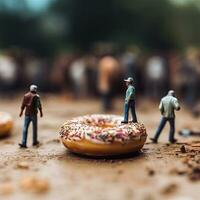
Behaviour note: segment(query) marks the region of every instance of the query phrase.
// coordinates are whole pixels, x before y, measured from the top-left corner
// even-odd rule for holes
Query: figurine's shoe
[[[154,138],[150,138],[150,139],[153,143],[157,143],[157,140]]]
[[[122,124],[127,124],[129,122],[127,121],[121,121]]]
[[[26,148],[28,147],[24,144],[19,143],[20,148]]]
[[[169,140],[169,142],[173,144],[177,142],[177,139],[172,139],[174,140]]]
[[[37,141],[35,142],[31,145],[36,146],[40,144],[39,141]]]
[[[130,121],[133,123],[139,123],[136,121]]]

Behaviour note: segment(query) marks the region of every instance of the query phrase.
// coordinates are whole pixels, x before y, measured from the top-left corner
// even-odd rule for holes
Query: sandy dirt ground
[[[126,200],[132,199],[137,200],[160,200],[164,199],[175,200],[196,200],[200,199],[200,142],[198,137],[182,138],[177,134],[180,143],[173,145],[167,144],[168,134],[168,126],[164,131],[160,139],[160,144],[151,144],[148,139],[141,153],[119,158],[96,159],[74,155],[67,151],[59,141],[59,128],[63,123],[66,120],[76,116],[92,113],[100,113],[100,105],[97,100],[67,101],[65,99],[57,97],[43,97],[44,113],[44,118],[40,119],[39,124],[39,138],[42,144],[38,147],[31,147],[32,137],[31,128],[29,134],[28,149],[19,149],[18,144],[21,139],[21,130],[23,122],[23,118],[18,117],[21,98],[15,98],[5,99],[0,101],[0,111],[6,111],[12,114],[14,120],[15,126],[11,137],[0,139],[0,199],[11,199],[29,200],[33,199],[52,200]],[[153,135],[160,119],[160,114],[156,106],[146,102],[138,104],[137,113],[139,121],[145,124],[149,136]],[[200,119],[195,119],[183,108],[177,115],[177,130],[184,128],[190,128],[200,131]],[[116,103],[116,110],[113,114],[120,114],[122,110],[123,104],[119,99]]]

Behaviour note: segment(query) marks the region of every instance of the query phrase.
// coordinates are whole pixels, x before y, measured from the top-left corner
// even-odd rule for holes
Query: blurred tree
[[[40,20],[40,16],[36,15],[34,15],[28,7],[26,3],[26,0],[1,0],[0,3],[0,25],[1,29],[0,34],[0,47],[3,48],[8,48],[17,47],[24,48],[30,50],[31,50],[37,54],[40,55],[44,56],[51,52],[49,52],[51,41],[45,38],[41,31],[39,27]]]
[[[200,14],[199,4],[194,0],[189,3],[182,5],[172,3],[172,0],[93,0],[52,0],[46,9],[39,12],[33,12],[28,5],[26,0],[0,0],[0,24],[1,28],[0,35],[0,48],[7,48],[11,46],[16,46],[32,50],[38,54],[44,56],[50,56],[61,49],[67,49],[71,50],[75,49],[88,50],[96,43],[105,42],[113,44],[117,46],[124,47],[133,45],[137,45],[143,49],[152,50],[161,50],[180,49],[190,45],[199,45],[200,39],[200,28],[199,24]]]
[[[87,0],[83,1],[79,0],[60,0],[53,3],[51,9],[56,13],[61,15],[66,21],[68,27],[70,28],[66,34],[66,43],[70,42],[76,46],[86,49],[91,46],[94,42],[107,41],[117,43],[123,46],[131,44],[137,44],[145,47],[159,49],[167,49],[176,47],[178,42],[174,36],[175,36],[170,24],[173,19],[174,10],[172,4],[167,0],[133,0],[126,0],[122,1],[118,0]]]
[[[65,41],[69,44],[70,42],[73,46],[77,46],[84,49],[88,49],[94,42],[101,41],[106,41],[109,37],[109,36],[113,34],[116,26],[117,21],[116,17],[119,18],[116,14],[115,0],[96,0],[98,1],[88,0],[83,1],[77,0],[70,0],[66,1],[62,0],[60,1],[56,1],[52,6],[52,11],[61,16],[65,19],[66,26],[69,27],[66,31],[65,36],[66,36]]]
[[[199,38],[200,32],[200,28],[199,24],[200,16],[200,7],[196,6],[197,5],[197,1],[192,1],[195,3],[193,4],[188,4],[181,6],[177,7],[177,9],[178,11],[173,19],[173,25],[172,30],[173,28],[175,35],[176,33],[176,38],[179,42],[181,45],[181,47],[194,46],[195,46],[199,47],[200,43],[200,36]],[[200,5],[200,3],[198,0],[198,4]]]

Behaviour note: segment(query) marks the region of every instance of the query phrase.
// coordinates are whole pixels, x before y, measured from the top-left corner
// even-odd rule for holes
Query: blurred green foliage
[[[70,51],[75,50],[90,50],[96,43],[103,42],[113,43],[122,48],[133,45],[136,45],[143,49],[150,50],[168,50],[181,49],[191,45],[198,46],[200,41],[200,28],[199,24],[200,16],[200,8],[193,2],[182,5],[177,5],[168,0],[83,0],[53,0],[47,9],[42,12],[34,13],[28,8],[25,0],[14,0],[7,4],[5,0],[0,0],[0,48],[2,49],[14,46],[29,49],[42,56],[53,55],[58,51],[65,49]]]

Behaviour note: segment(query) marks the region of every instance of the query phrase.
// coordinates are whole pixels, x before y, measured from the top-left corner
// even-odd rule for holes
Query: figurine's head
[[[175,96],[175,94],[174,90],[169,90],[168,93],[169,96]]]
[[[31,85],[30,87],[30,91],[33,92],[37,92],[37,86],[35,85]]]
[[[133,79],[132,77],[128,77],[130,78],[123,80],[125,81],[127,86],[129,85],[133,85],[134,80]]]

